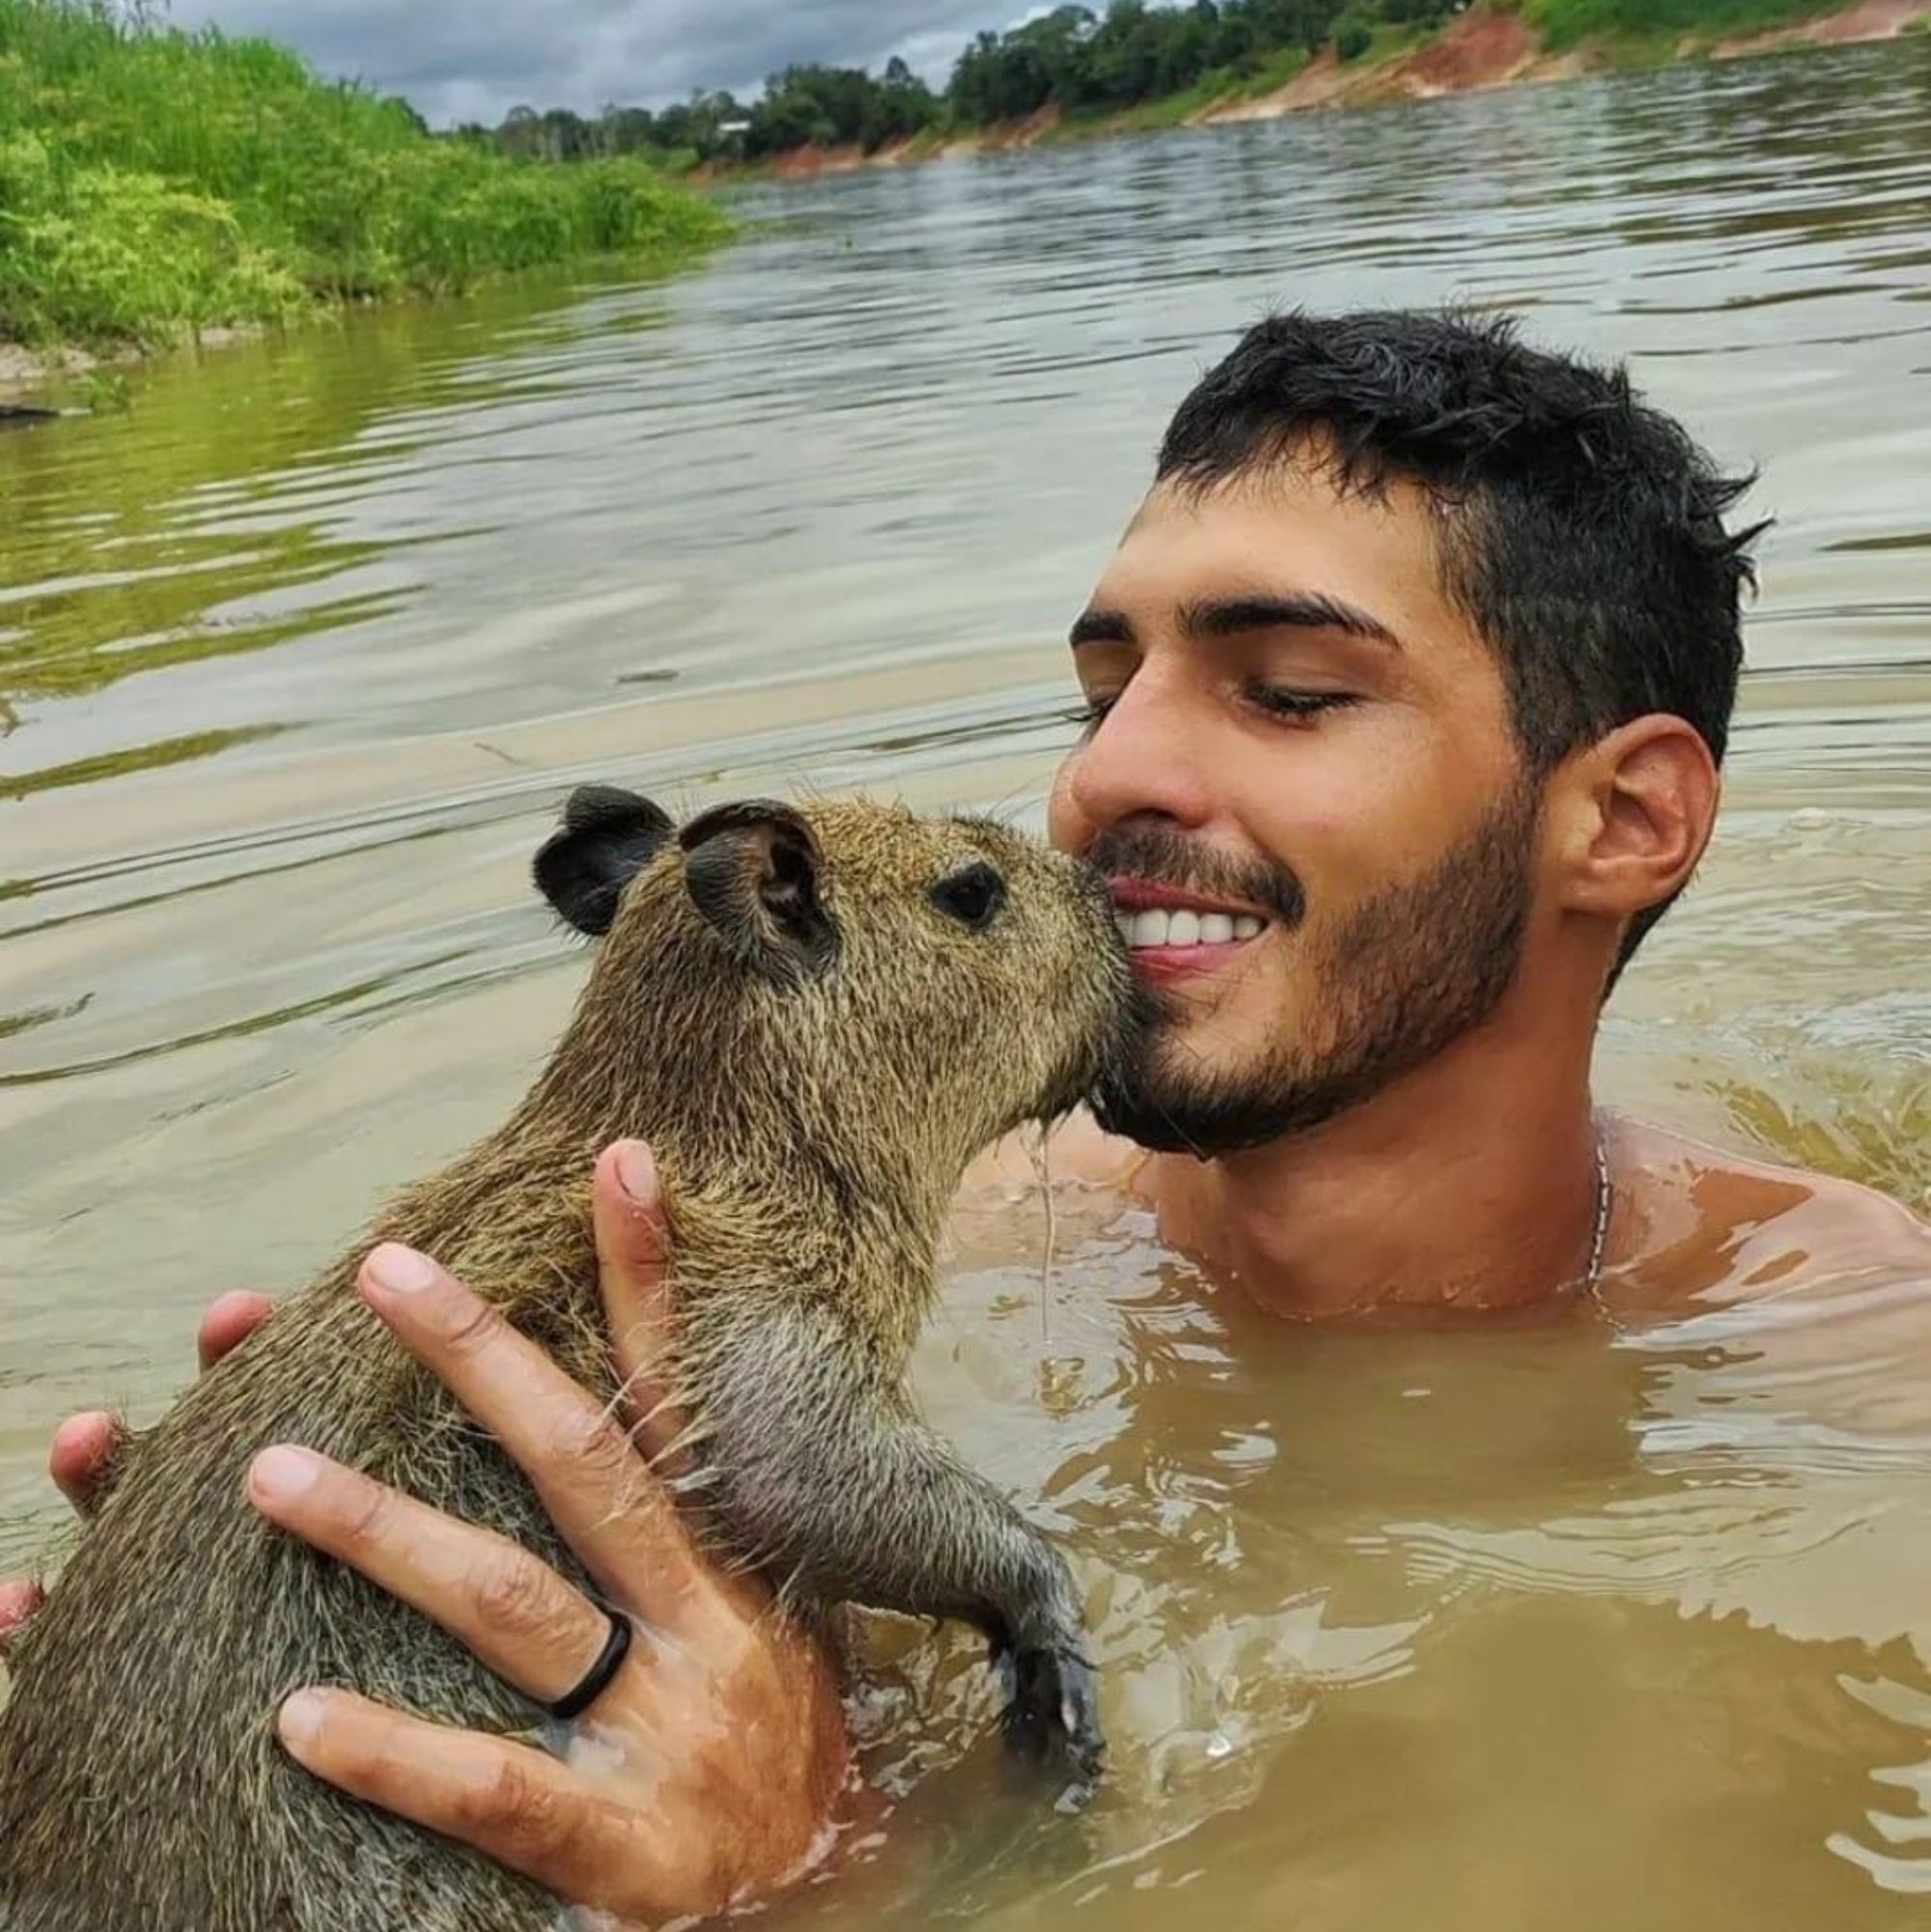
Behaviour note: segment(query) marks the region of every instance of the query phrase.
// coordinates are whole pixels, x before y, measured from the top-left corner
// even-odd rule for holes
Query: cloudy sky
[[[896,53],[938,85],[965,42],[981,28],[1003,26],[1041,9],[1024,0],[175,0],[162,16],[185,27],[211,21],[229,34],[264,34],[295,46],[330,76],[358,77],[386,92],[403,93],[436,126],[471,119],[494,123],[515,103],[593,112],[607,102],[654,106],[686,97],[695,87],[725,87],[742,97],[756,93],[766,75],[793,62],[821,61],[877,69]]]

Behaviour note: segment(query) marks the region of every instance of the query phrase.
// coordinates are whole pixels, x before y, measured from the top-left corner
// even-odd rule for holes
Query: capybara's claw
[[[1010,1693],[1003,1720],[1008,1745],[1033,1761],[1060,1760],[1070,1766],[1085,1785],[1098,1780],[1106,1745],[1099,1722],[1096,1675],[1088,1663],[1071,1648],[1041,1648],[1003,1653],[1000,1661]]]

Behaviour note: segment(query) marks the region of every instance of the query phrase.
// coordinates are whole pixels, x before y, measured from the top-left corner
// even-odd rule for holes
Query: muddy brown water
[[[1545,338],[1632,356],[1638,378],[1733,463],[1762,462],[1773,514],[1722,832],[1703,879],[1617,994],[1599,1058],[1602,1096],[1727,1146],[1800,1158],[1926,1204],[1931,1186],[1931,45],[1923,42],[875,174],[753,198],[760,233],[705,272],[665,287],[557,284],[215,354],[140,377],[132,409],[0,438],[0,1574],[18,1571],[61,1518],[42,1471],[48,1430],[76,1404],[153,1411],[188,1371],[196,1310],[217,1290],[302,1279],[386,1190],[492,1124],[546,1050],[579,974],[523,883],[526,860],[570,782],[616,776],[688,807],[725,792],[858,784],[1038,818],[1071,690],[1060,637],[1135,499],[1165,411],[1267,303],[1509,303]],[[1931,1916],[1931,1327],[1922,1281],[1858,1278],[1635,1330],[1589,1312],[1537,1332],[1346,1337],[1273,1328],[1160,1249],[1117,1202],[1068,1196],[1049,1275],[1037,1199],[972,1213],[919,1372],[931,1413],[1074,1550],[1098,1627],[1116,1775],[1086,1818],[1045,1813],[1001,1789],[973,1644],[887,1631],[863,1717],[894,1812],[847,1875],[785,1908],[812,1923],[1379,1928],[1912,1928]]]

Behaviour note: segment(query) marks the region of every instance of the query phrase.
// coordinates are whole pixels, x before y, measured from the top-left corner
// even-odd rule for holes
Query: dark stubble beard
[[[1104,1079],[1093,1100],[1099,1124],[1152,1150],[1214,1157],[1303,1133],[1356,1107],[1436,1056],[1490,1016],[1516,976],[1526,935],[1540,795],[1525,785],[1512,791],[1474,832],[1419,880],[1388,887],[1357,908],[1302,966],[1311,989],[1302,1038],[1273,1042],[1246,1067],[1210,1072],[1191,1062],[1182,1031],[1189,1018],[1183,995],[1163,992],[1135,1051]],[[1306,908],[1300,882],[1288,868],[1237,867],[1163,827],[1127,826],[1102,835],[1086,856],[1107,872],[1267,908],[1275,919],[1266,943],[1279,945],[1303,926]]]

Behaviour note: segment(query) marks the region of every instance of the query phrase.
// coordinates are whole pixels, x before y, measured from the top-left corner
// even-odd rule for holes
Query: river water
[[[1931,1191],[1931,43],[1920,42],[872,174],[750,197],[757,233],[703,272],[664,287],[552,284],[178,362],[136,378],[132,408],[0,440],[0,1574],[21,1569],[60,1516],[41,1470],[47,1431],[73,1405],[118,1401],[145,1417],[188,1372],[196,1310],[218,1290],[300,1281],[388,1190],[492,1124],[540,1063],[580,977],[524,882],[527,859],[571,782],[614,777],[686,808],[725,793],[856,785],[1039,817],[1071,687],[1060,638],[1141,490],[1162,420],[1199,370],[1268,304],[1503,303],[1540,339],[1618,354],[1729,463],[1761,462],[1768,538],[1723,828],[1703,878],[1617,992],[1599,1062],[1603,1097],[1728,1146],[1792,1156],[1926,1204]],[[1000,1790],[973,1644],[892,1633],[868,1708],[876,1775],[901,1801],[855,1871],[781,1915],[866,1929],[948,1918],[1003,1926],[1388,1928],[1920,1928],[1931,1914],[1931,1332],[1908,1282],[1623,1331],[1589,1316],[1531,1334],[1341,1336],[1273,1330],[1154,1246],[1135,1214],[1065,1201],[1049,1274],[1038,1201],[974,1215],[918,1371],[933,1416],[1074,1552],[1098,1628],[1116,1772],[1085,1818],[1043,1813]]]

